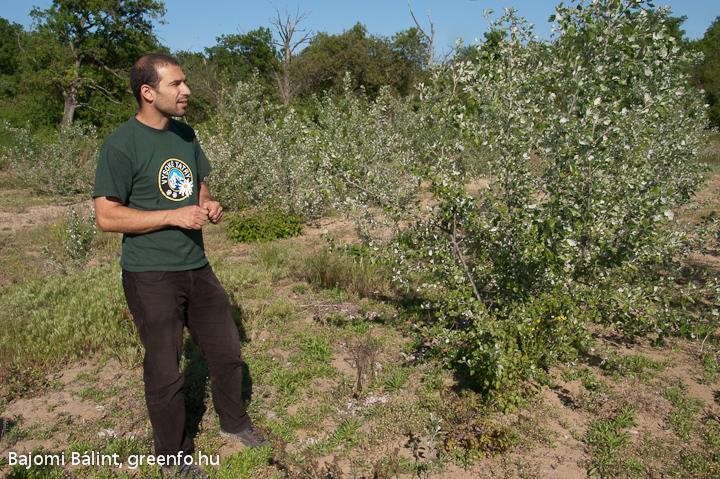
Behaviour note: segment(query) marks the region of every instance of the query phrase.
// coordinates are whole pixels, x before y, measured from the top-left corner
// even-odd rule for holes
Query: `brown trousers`
[[[228,297],[209,265],[199,269],[174,272],[122,272],[122,281],[128,305],[145,351],[144,370],[145,398],[154,434],[155,454],[175,454],[180,451],[191,454],[194,442],[185,429],[184,377],[179,368],[182,351],[183,328],[187,325],[193,340],[199,347],[207,363],[210,374],[213,403],[218,414],[222,431],[237,432],[249,426],[250,422],[242,395],[242,365],[239,334],[233,321]]]

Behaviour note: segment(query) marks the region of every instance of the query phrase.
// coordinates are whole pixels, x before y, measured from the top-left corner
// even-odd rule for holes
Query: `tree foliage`
[[[698,49],[703,55],[703,59],[695,73],[695,77],[697,84],[705,90],[708,103],[710,106],[709,114],[711,122],[715,127],[720,127],[720,16],[717,16],[702,38],[698,41],[696,45]]]
[[[279,67],[278,53],[273,43],[273,39],[269,28],[261,27],[243,34],[230,34],[218,36],[216,45],[205,50],[208,61],[215,64],[218,70],[223,76],[222,81],[233,85],[239,81],[247,81],[255,74],[269,87],[273,81],[273,74]]]
[[[25,47],[29,70],[43,70],[44,80],[54,87],[62,97],[64,107],[60,125],[67,128],[72,122],[77,108],[85,108],[106,114],[105,122],[117,123],[119,119],[128,115],[128,103],[127,70],[141,54],[158,49],[159,45],[153,30],[153,19],[160,17],[166,11],[161,0],[54,0],[52,5],[44,10],[34,7],[31,13],[38,27]]]
[[[293,73],[301,87],[301,91],[306,95],[311,92],[331,90],[336,92],[342,90],[343,80],[346,72],[350,72],[355,87],[363,87],[368,94],[374,97],[384,85],[392,86],[399,93],[408,94],[423,65],[419,57],[426,56],[427,45],[415,29],[400,32],[391,40],[369,34],[365,26],[358,23],[341,34],[318,33],[296,59]]]

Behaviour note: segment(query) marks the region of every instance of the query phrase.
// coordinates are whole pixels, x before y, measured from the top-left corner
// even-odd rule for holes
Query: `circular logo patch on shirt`
[[[172,158],[165,161],[162,165],[159,172],[158,181],[160,191],[165,198],[174,201],[181,201],[189,197],[193,191],[193,179],[192,172],[185,162]]]

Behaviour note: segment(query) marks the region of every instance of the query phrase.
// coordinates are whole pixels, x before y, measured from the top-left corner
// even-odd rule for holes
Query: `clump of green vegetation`
[[[269,243],[261,243],[257,245],[254,251],[255,255],[262,265],[264,270],[267,271],[273,280],[277,280],[287,276],[291,270],[296,269],[298,261],[298,256],[297,251],[292,244],[268,242]]]
[[[363,424],[356,418],[350,417],[340,422],[332,433],[325,440],[311,446],[310,449],[314,454],[325,454],[333,451],[339,448],[352,448],[359,442],[360,438],[358,431]]]
[[[291,214],[287,214],[277,210],[267,209],[269,210],[260,210],[242,213],[229,219],[226,228],[228,238],[237,242],[264,242],[296,236],[300,234],[302,230],[302,225],[299,217]]]
[[[307,257],[304,267],[300,276],[311,284],[324,288],[333,289],[341,289],[361,297],[370,297],[379,295],[383,293],[388,293],[391,289],[389,271],[381,265],[373,262],[367,258],[354,256],[340,251],[324,250]]]
[[[686,385],[680,381],[677,385],[666,388],[663,392],[663,396],[672,403],[673,407],[668,416],[668,419],[673,429],[681,439],[688,440],[693,432],[699,427],[699,414],[702,408],[702,402],[699,400],[688,395]]]
[[[119,278],[120,272],[118,266],[113,264],[75,273],[62,277],[50,276],[7,288],[0,298],[0,327],[6,332],[0,338],[0,360],[4,365],[31,368],[61,364],[69,360],[86,358],[89,354],[98,353],[114,356],[126,362],[136,362],[139,358],[140,346],[122,294]]]
[[[43,251],[51,265],[62,274],[67,274],[72,271],[82,268],[90,259],[93,253],[92,249],[94,240],[97,234],[94,213],[85,216],[81,215],[75,208],[71,208],[64,225],[57,229],[57,238],[60,248],[59,252],[45,245]]]
[[[395,392],[402,389],[411,373],[411,369],[397,365],[390,368],[385,372],[383,381],[384,389],[388,392]]]
[[[665,364],[659,361],[655,361],[643,355],[625,355],[615,352],[611,352],[606,359],[602,362],[601,367],[607,373],[617,377],[622,376],[630,376],[642,378],[654,375],[665,368]]]
[[[240,452],[223,459],[220,466],[213,477],[232,479],[249,479],[257,477],[257,472],[264,467],[268,466],[272,463],[273,455],[272,449],[268,446],[257,448],[245,448]]]
[[[602,478],[625,477],[632,477],[639,476],[643,470],[642,465],[636,460],[627,456],[627,447],[630,441],[630,436],[626,430],[636,425],[635,412],[631,406],[623,406],[612,418],[596,420],[591,424],[585,437],[585,442],[588,446],[589,452],[592,457],[588,471],[591,476],[598,476]]]

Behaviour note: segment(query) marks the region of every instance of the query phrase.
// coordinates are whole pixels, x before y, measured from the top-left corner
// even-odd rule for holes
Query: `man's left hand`
[[[220,222],[223,216],[223,209],[219,202],[211,200],[205,202],[200,206],[202,206],[208,209],[208,217],[211,223],[216,224]]]

